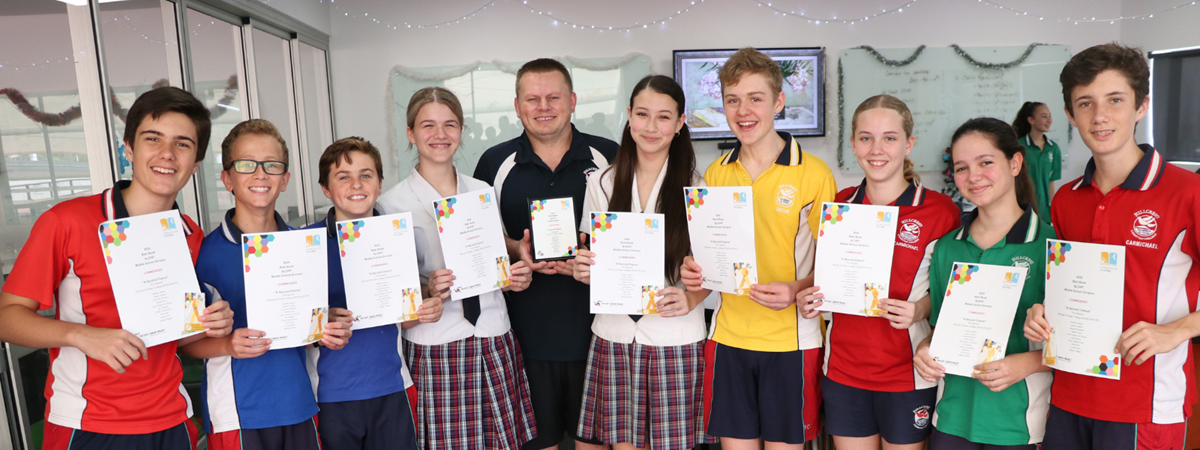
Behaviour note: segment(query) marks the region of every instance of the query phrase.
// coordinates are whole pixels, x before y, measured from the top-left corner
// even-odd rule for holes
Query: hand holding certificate
[[[534,261],[540,262],[545,261],[568,260],[574,257],[578,247],[578,240],[575,229],[576,221],[572,197],[551,199],[530,200],[531,238],[531,244]]]
[[[248,328],[264,332],[267,339],[271,339],[271,349],[279,349],[297,347],[321,340],[328,320],[328,263],[326,245],[330,245],[323,229],[252,234],[242,234],[242,248],[245,265],[244,284]]]
[[[1047,240],[1045,319],[1051,325],[1050,337],[1043,350],[1043,363],[1057,370],[1103,378],[1120,379],[1120,355],[1113,351],[1123,331],[1124,281],[1125,249],[1121,246],[1054,240]]]
[[[353,321],[353,329],[363,329],[417,319],[417,310],[421,304],[421,290],[411,213],[410,212],[337,222],[339,248],[348,309],[355,314]]]
[[[967,377],[972,377],[975,366],[1005,358],[1007,344],[1023,288],[1028,269],[1020,267],[955,262],[937,320],[937,325],[928,353],[946,369],[946,373]]]
[[[689,236],[694,259],[704,269],[701,287],[735,295],[749,295],[751,285],[758,283],[754,228],[754,218],[752,188],[748,186],[731,187],[685,187],[684,192],[687,210]]]
[[[141,339],[148,348],[206,331],[199,318],[205,308],[204,296],[200,290],[185,235],[183,220],[176,209],[162,212],[120,219],[101,223],[98,228],[101,247],[106,256],[107,268],[122,327]]]
[[[658,293],[664,286],[664,274],[665,231],[662,214],[648,214],[624,212],[592,212],[591,248],[597,262],[592,266],[590,288],[591,314],[658,314],[655,305]]]
[[[822,206],[822,212],[814,270],[814,285],[819,286],[824,294],[823,304],[817,309],[825,311],[876,317],[883,313],[878,300],[888,296],[898,217],[898,207],[825,202]]]
[[[498,205],[495,200],[494,189],[490,188],[474,191],[435,201],[434,207],[446,268],[451,269],[456,277],[451,293],[451,300],[460,300],[510,286],[509,258],[505,243]]]

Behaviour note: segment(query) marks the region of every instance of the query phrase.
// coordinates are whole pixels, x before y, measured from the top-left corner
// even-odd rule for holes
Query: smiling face
[[[369,217],[373,214],[373,210],[377,197],[383,193],[379,175],[376,171],[375,160],[365,153],[358,151],[352,151],[345,154],[351,161],[340,159],[331,167],[326,186],[322,186],[322,190],[325,196],[333,201],[338,215],[337,220],[348,220]]]
[[[275,202],[279,195],[286,190],[290,177],[290,171],[280,175],[268,175],[260,164],[252,174],[237,173],[233,167],[220,173],[221,178],[227,190],[233,194],[238,209],[264,209],[273,210]],[[237,138],[231,146],[230,156],[232,160],[277,161],[285,161],[284,149],[274,137],[262,134],[246,134]]]
[[[656,92],[648,88],[638,93],[634,98],[631,106],[628,111],[630,131],[639,151],[648,154],[655,154],[668,151],[675,134],[680,131],[684,123],[683,117],[678,114],[678,104],[668,95]]]
[[[1134,134],[1137,122],[1144,118],[1148,110],[1149,98],[1143,99],[1139,108],[1136,104],[1134,90],[1121,72],[1113,69],[1101,71],[1090,84],[1075,87],[1071,94],[1073,113],[1068,109],[1068,118],[1073,126],[1079,129],[1080,135],[1089,149],[1097,156],[1115,153],[1121,150],[1137,150]]]
[[[1053,122],[1053,121],[1049,107],[1043,104],[1036,107],[1033,114],[1028,119],[1032,129],[1035,129],[1042,133],[1048,133]]]
[[[435,164],[446,164],[450,163],[461,141],[462,130],[460,121],[449,107],[441,103],[431,102],[421,107],[417,114],[412,127],[408,128],[407,135],[410,142],[417,147],[420,161]]]
[[[176,112],[167,112],[156,118],[146,116],[137,128],[134,142],[126,142],[125,156],[131,163],[133,171],[131,188],[144,191],[166,200],[173,200],[199,166],[196,160],[197,133],[195,124],[184,114]]]
[[[736,84],[722,86],[724,111],[727,121],[735,136],[743,146],[752,147],[774,132],[774,116],[783,110],[785,98],[783,92],[773,92],[766,77],[757,73],[748,73],[740,78]]]
[[[1015,154],[1011,160],[1007,159],[1002,151],[986,136],[980,133],[975,132],[964,135],[953,143],[951,153],[953,164],[954,182],[965,198],[983,209],[1010,195],[1015,198],[1015,178],[1020,172],[1023,162],[1023,156],[1019,153]]]
[[[879,183],[894,181],[903,178],[904,159],[911,151],[916,138],[906,135],[903,125],[903,119],[899,112],[890,108],[878,107],[863,111],[858,114],[854,125],[853,152],[868,181]]]
[[[559,138],[570,132],[570,121],[576,105],[576,96],[570,89],[564,76],[557,70],[547,72],[526,72],[519,81],[515,103],[516,112],[525,129],[531,136],[546,139]]]

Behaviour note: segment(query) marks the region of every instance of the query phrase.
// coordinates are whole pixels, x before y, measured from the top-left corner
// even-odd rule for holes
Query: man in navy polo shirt
[[[508,292],[508,307],[513,329],[523,352],[537,428],[537,437],[524,445],[524,449],[534,450],[556,447],[566,432],[575,438],[577,449],[601,449],[600,443],[581,440],[575,435],[583,392],[584,376],[591,337],[588,286],[573,279],[570,261],[534,263],[529,252],[528,199],[573,197],[576,217],[581,217],[587,176],[607,167],[616,153],[617,144],[609,140],[579,132],[569,121],[576,103],[569,71],[560,63],[551,59],[538,59],[524,64],[517,73],[515,108],[525,130],[521,136],[486,150],[476,167],[474,178],[493,184],[500,204],[508,249],[514,260],[524,260],[535,270],[533,282],[524,292]]]

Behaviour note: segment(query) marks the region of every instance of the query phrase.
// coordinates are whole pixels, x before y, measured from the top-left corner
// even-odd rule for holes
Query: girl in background
[[[1013,122],[1012,126],[1020,142],[1025,148],[1027,171],[1032,181],[1035,190],[1037,207],[1039,215],[1047,220],[1050,216],[1050,203],[1055,191],[1055,182],[1061,178],[1061,168],[1062,160],[1061,151],[1056,143],[1044,134],[1050,131],[1053,120],[1048,106],[1039,102],[1025,102]]]

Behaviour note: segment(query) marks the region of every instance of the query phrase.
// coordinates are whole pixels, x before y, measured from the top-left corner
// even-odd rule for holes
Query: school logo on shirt
[[[927,405],[923,405],[914,410],[914,427],[918,429],[925,429],[928,425],[930,421],[930,407]]]
[[[923,225],[919,220],[910,218],[901,221],[898,228],[898,238],[905,243],[914,244],[920,240],[921,229]]]
[[[1024,268],[1029,268],[1033,266],[1033,262],[1032,258],[1025,256],[1016,256],[1012,258],[1012,266]]]
[[[1136,238],[1143,240],[1153,239],[1157,233],[1157,222],[1159,219],[1159,214],[1152,210],[1141,210],[1134,214],[1135,218],[1131,232]]]
[[[776,202],[778,207],[777,211],[785,213],[789,213],[791,208],[795,203],[796,196],[798,190],[793,185],[787,184],[778,185]]]

